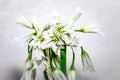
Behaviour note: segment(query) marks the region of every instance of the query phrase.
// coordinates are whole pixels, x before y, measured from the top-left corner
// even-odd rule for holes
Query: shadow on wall
[[[4,70],[0,73],[0,80],[20,80],[21,77],[23,72],[21,69],[16,68],[12,69],[14,68],[10,69]],[[2,74],[2,75],[1,76],[1,74]]]

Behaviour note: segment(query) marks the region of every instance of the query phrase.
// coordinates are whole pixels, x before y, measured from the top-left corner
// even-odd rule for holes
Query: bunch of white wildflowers
[[[19,22],[17,23],[21,24],[30,30],[32,30],[32,32],[28,35],[26,36],[27,40],[28,50],[28,56],[25,62],[25,67],[23,75],[21,79],[22,80],[35,80],[36,76],[36,69],[39,66],[43,65],[44,71],[43,70],[44,80],[77,80],[76,75],[76,71],[74,61],[75,63],[75,57],[76,51],[75,53],[74,48],[79,48],[79,36],[73,34],[77,33],[75,32],[88,33],[99,33],[99,30],[95,27],[89,27],[89,26],[78,28],[80,29],[74,29],[73,25],[75,21],[77,21],[81,15],[82,14],[79,9],[78,7],[73,13],[73,14],[69,19],[62,21],[59,17],[55,12],[52,12],[52,17],[51,21],[44,26],[42,27],[37,26],[35,23],[30,21],[23,17],[17,21]],[[83,48],[81,45],[81,57],[83,66],[83,70],[95,71],[90,58],[88,54]],[[67,66],[66,60],[67,52],[67,47],[70,47],[71,50],[73,55],[72,60],[72,62],[69,70],[67,74],[66,64]],[[34,53],[35,55],[36,53],[41,55],[36,55],[33,57]]]

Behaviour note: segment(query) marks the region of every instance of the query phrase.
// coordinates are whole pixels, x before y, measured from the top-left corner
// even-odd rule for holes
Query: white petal
[[[33,29],[32,22],[30,21],[26,18],[22,16],[22,17],[16,20],[16,22],[23,25],[28,28]]]
[[[77,8],[74,12],[70,19],[69,18],[68,26],[70,26],[82,15],[82,11],[81,13],[80,8]]]

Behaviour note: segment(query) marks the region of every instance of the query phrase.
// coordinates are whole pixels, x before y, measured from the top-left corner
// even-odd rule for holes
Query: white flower
[[[76,36],[74,36],[70,37],[74,31],[72,24],[80,17],[81,13],[79,8],[77,8],[74,12],[70,19],[65,23],[63,22],[65,21],[60,21],[60,20],[57,13],[55,11],[53,14],[54,19],[52,20],[56,23],[49,23],[51,24],[51,28],[49,32],[51,40],[51,43],[54,42],[54,44],[61,45],[66,45],[77,46],[78,42],[78,38],[77,40]]]
[[[89,33],[94,33],[99,34],[103,36],[102,32],[100,31],[100,27],[95,27],[95,25],[89,25],[85,27],[81,27],[80,29],[74,31],[78,32]]]
[[[68,28],[71,28],[73,23],[80,17],[82,13],[81,14],[80,8],[77,8],[73,13],[73,14],[69,19],[64,21],[60,21],[60,19],[57,12],[52,12],[54,18],[53,21],[54,22],[56,23],[49,23],[54,26],[53,27],[59,28],[59,32],[60,30],[64,31],[69,30],[67,29],[71,30]],[[65,29],[62,28],[67,28]],[[60,28],[61,28],[62,29],[60,29]]]
[[[22,17],[17,19],[16,22],[19,24],[21,24],[27,28],[32,29],[36,30],[34,31],[39,31],[38,25],[36,24],[34,20],[31,20],[26,18],[22,16]]]
[[[35,80],[36,74],[36,69],[33,70],[25,71],[22,76],[20,80]]]
[[[47,45],[49,37],[48,36],[45,32],[40,31],[36,34],[38,35],[32,36],[32,40],[33,39],[29,45],[33,46],[34,48],[38,48],[37,47],[41,49],[44,49],[50,47]]]
[[[73,35],[67,36],[69,35],[63,35],[62,38],[65,42],[67,46],[76,47],[79,45],[79,37]]]
[[[20,80],[35,80],[36,74],[36,69],[33,69],[33,63],[32,63],[28,61],[28,62],[25,63],[25,70]]]
[[[54,80],[67,80],[63,72],[58,69],[55,69],[52,73]]]
[[[83,48],[82,46],[81,48],[81,55],[82,59],[83,69],[84,71],[88,70],[91,71],[95,71],[94,67],[93,66],[92,62],[88,54]]]
[[[79,7],[77,7],[75,11],[74,10],[73,14],[70,19],[68,19],[67,23],[66,21],[67,27],[72,26],[73,23],[78,19],[79,19],[79,18],[82,14],[82,12],[81,12]]]
[[[55,25],[60,23],[59,14],[58,15],[57,11],[52,11],[51,14],[52,19],[50,21],[50,25]]]
[[[69,70],[68,75],[68,80],[77,80],[76,77],[77,79],[76,75],[76,71],[74,70]]]
[[[21,24],[26,27],[30,29],[33,29],[34,27],[32,22],[26,18],[22,16],[22,17],[16,20],[17,23]]]

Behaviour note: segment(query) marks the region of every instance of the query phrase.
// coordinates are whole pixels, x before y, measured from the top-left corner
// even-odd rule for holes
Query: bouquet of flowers
[[[95,71],[94,67],[88,54],[85,49],[81,46],[79,44],[79,37],[78,33],[99,33],[99,31],[97,27],[90,26],[82,27],[78,28],[80,29],[75,29],[73,25],[74,22],[80,17],[82,13],[80,11],[78,7],[73,13],[73,15],[67,20],[61,20],[54,12],[51,21],[42,27],[37,26],[35,23],[28,20],[24,17],[17,22],[20,24],[21,24],[33,32],[26,36],[27,40],[26,39],[28,51],[28,55],[25,62],[25,67],[24,72],[21,78],[21,80],[35,80],[36,76],[36,69],[40,66],[42,65],[43,70],[44,69],[43,73],[44,77],[44,80],[77,80],[76,77],[75,58],[75,54],[76,54],[75,50],[76,48],[80,48],[81,50],[81,58],[83,66],[83,70],[85,71],[87,70],[91,71]],[[67,64],[66,60],[67,60],[66,56],[67,56],[68,49],[67,49],[69,46],[69,52],[71,51],[72,55],[73,54],[72,58],[72,62],[68,72],[66,71]],[[77,36],[76,34],[77,32]]]

